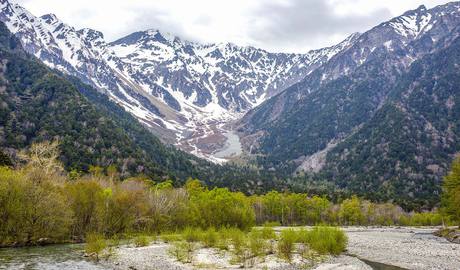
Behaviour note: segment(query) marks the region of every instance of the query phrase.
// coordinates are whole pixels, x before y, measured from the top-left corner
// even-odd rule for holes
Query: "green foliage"
[[[421,213],[413,213],[413,214],[409,216],[409,221],[408,223],[413,226],[437,226],[441,224],[442,224],[442,217],[439,213],[435,212],[423,212]]]
[[[265,239],[266,240],[272,239],[276,239],[276,234],[273,228],[274,227],[264,226],[263,227],[258,229],[254,229],[253,232],[259,234],[261,238]]]
[[[193,242],[199,242],[202,238],[203,232],[200,228],[192,227],[188,227],[182,232],[182,236],[185,241],[188,242],[192,243]]]
[[[149,245],[151,241],[149,237],[145,235],[139,235],[134,238],[134,243],[136,247],[142,247],[147,246]]]
[[[107,242],[105,238],[101,235],[96,233],[90,233],[86,235],[85,240],[86,241],[85,248],[85,252],[90,255],[94,255],[93,254],[97,257],[107,248]]]
[[[277,246],[278,250],[278,256],[283,259],[290,262],[292,259],[293,253],[295,248],[295,244],[298,240],[298,232],[292,229],[285,229],[281,231]]]
[[[347,244],[347,237],[343,231],[339,228],[325,227],[314,227],[312,230],[303,232],[301,235],[299,240],[303,243],[308,245],[308,246],[319,254],[323,255],[327,254],[338,255],[345,251]]]
[[[36,244],[41,237],[52,243],[64,242],[70,239],[83,241],[88,233],[94,233],[109,237],[135,233],[148,234],[169,231],[182,231],[181,235],[161,235],[162,240],[169,242],[184,240],[189,243],[201,242],[206,246],[229,250],[245,262],[250,258],[257,257],[264,243],[273,241],[276,237],[272,227],[255,228],[248,236],[242,231],[253,227],[256,219],[262,224],[268,221],[292,225],[308,223],[382,225],[438,225],[442,223],[442,218],[439,212],[407,213],[400,208],[391,204],[376,204],[354,197],[345,200],[339,205],[334,205],[325,198],[309,197],[305,194],[293,194],[272,192],[266,195],[249,196],[223,188],[216,188],[209,190],[196,182],[188,182],[185,188],[173,188],[168,184],[161,188],[142,177],[135,177],[120,181],[114,181],[112,176],[94,174],[71,177],[60,170],[49,168],[61,168],[56,160],[58,155],[37,155],[35,151],[29,151],[28,162],[23,168],[13,169],[0,166],[0,245],[5,246],[14,243],[25,245]],[[288,260],[289,236],[286,230],[279,247]],[[36,149],[44,146],[42,153],[49,153],[49,147],[53,148],[53,144],[41,144]],[[273,250],[269,245],[266,249]],[[142,238],[139,243],[146,239]]]
[[[214,227],[216,228],[228,226],[233,227],[237,227],[241,229],[247,229],[253,226],[255,222],[255,216],[249,200],[243,193],[237,192],[232,192],[225,188],[214,188],[214,189],[192,194],[190,199],[194,210],[194,216],[199,226],[206,228],[209,227]]]
[[[262,257],[268,253],[269,249],[269,243],[263,236],[260,230],[254,230],[246,234],[246,233],[237,229],[228,229],[220,231],[220,233],[226,235],[221,238],[229,238],[231,245],[227,246],[226,250],[230,250],[233,256],[232,262],[242,264],[243,267],[252,267],[254,264],[257,258]]]
[[[99,229],[103,224],[102,214],[104,209],[104,201],[103,190],[100,184],[96,180],[90,179],[86,180],[80,180],[74,181],[68,184],[65,189],[69,197],[70,207],[73,213],[73,222],[71,230],[73,236],[80,238],[83,238],[88,231],[99,231]]]
[[[225,232],[225,233],[229,239],[232,245],[232,249],[234,253],[238,256],[243,254],[245,247],[246,236],[245,233],[240,230],[236,228],[232,228]]]
[[[166,243],[178,242],[183,240],[183,238],[181,234],[176,234],[164,233],[160,235],[160,239]]]
[[[443,203],[443,211],[454,221],[460,224],[460,158],[458,158],[452,163],[451,170],[444,180],[443,187],[442,201]]]
[[[359,225],[363,224],[365,219],[361,209],[361,203],[359,199],[355,196],[351,198],[343,201],[343,202],[340,207],[339,215],[342,224],[351,225]]]
[[[171,246],[168,250],[168,253],[174,257],[179,261],[183,263],[191,263],[193,259],[194,252],[196,249],[196,243],[190,242],[178,241],[180,242],[173,242]]]
[[[211,227],[204,231],[202,232],[201,239],[205,247],[214,247],[216,246],[219,239],[219,236],[215,229],[216,228]]]
[[[331,202],[326,198],[315,196],[309,198],[306,194],[294,193],[281,193],[274,191],[272,191],[264,195],[258,196],[253,198],[253,206],[257,212],[256,220],[260,223],[264,222],[264,226],[297,225],[315,225],[327,221],[331,204]]]
[[[41,180],[42,175],[37,172],[21,171],[14,171],[5,167],[0,167],[0,220],[0,245],[7,245],[13,243],[24,245],[36,244],[40,238],[50,241],[57,240],[65,240],[68,236],[68,230],[71,220],[71,215],[63,189],[48,180]]]
[[[263,231],[256,230],[252,230],[248,235],[248,244],[251,255],[251,256],[255,257],[259,257],[265,255],[267,252],[268,244],[267,240],[270,240],[275,238],[276,236],[273,234],[263,233]]]

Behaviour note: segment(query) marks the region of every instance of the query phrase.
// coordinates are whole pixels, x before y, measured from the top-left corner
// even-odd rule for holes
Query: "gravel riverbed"
[[[460,269],[460,245],[449,242],[442,238],[431,235],[437,228],[413,228],[385,227],[381,228],[371,227],[344,227],[343,229],[348,236],[349,240],[346,254],[336,257],[328,257],[322,262],[311,267],[311,269],[322,270],[361,270],[384,269],[365,262],[360,259],[408,269],[422,270],[435,269],[456,270]],[[206,268],[207,269],[240,269],[239,265],[232,265],[228,262],[230,258],[228,254],[223,254],[211,249],[201,249],[197,251],[194,262],[190,264],[181,264],[168,254],[169,245],[164,243],[159,243],[144,247],[136,248],[127,246],[116,248],[114,257],[106,264],[115,269],[127,269],[148,270],[152,269],[163,270],[182,270]],[[268,256],[263,262],[257,263],[253,269],[275,269],[279,270],[306,269],[302,264],[288,264],[272,256]]]
[[[348,253],[367,260],[398,266],[403,268],[421,270],[447,269],[456,270],[460,270],[460,245],[450,242],[443,238],[432,235],[438,228],[401,228],[397,227],[393,228],[378,228],[350,227],[345,229],[349,239],[348,248]]]

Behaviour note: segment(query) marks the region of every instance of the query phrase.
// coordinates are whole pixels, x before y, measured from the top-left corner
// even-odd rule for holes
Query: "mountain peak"
[[[162,42],[166,41],[171,43],[177,40],[179,38],[174,35],[170,33],[166,32],[161,32],[157,29],[150,29],[145,31],[145,32],[148,36],[152,37],[161,42]]]
[[[425,5],[421,5],[415,10],[423,11],[427,10],[426,6]]]
[[[60,21],[56,15],[52,13],[48,14],[46,14],[39,17],[43,20],[43,21],[49,24],[53,24],[57,22],[61,22]]]
[[[104,36],[102,32],[89,28],[84,28],[77,31],[80,35],[81,35],[87,40],[93,41],[98,40],[104,40]]]
[[[169,33],[160,32],[158,29],[147,29],[149,30],[135,32],[110,43],[112,45],[130,45],[135,44],[140,42],[157,41],[163,43],[172,43],[177,40],[179,40],[179,38]]]

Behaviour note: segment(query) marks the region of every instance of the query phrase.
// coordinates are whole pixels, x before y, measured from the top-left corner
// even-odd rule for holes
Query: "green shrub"
[[[254,231],[248,234],[248,244],[251,255],[255,257],[259,257],[266,254],[267,246],[267,240],[263,237],[264,235],[259,231]]]
[[[433,212],[423,212],[421,213],[414,213],[410,218],[409,224],[413,226],[432,226],[441,225],[442,223],[442,217],[439,213]]]
[[[240,230],[235,228],[232,228],[228,230],[228,236],[232,245],[233,250],[235,254],[240,254],[244,249],[246,238],[245,240],[246,236],[245,233]]]
[[[215,247],[218,241],[218,234],[215,229],[216,228],[208,228],[206,231],[202,232],[201,236],[201,240],[203,243],[205,247]]]
[[[163,242],[168,243],[175,242],[183,240],[183,238],[181,234],[167,233],[160,235],[160,238]]]
[[[277,238],[276,234],[273,228],[274,227],[270,227],[264,226],[264,227],[253,230],[256,231],[260,233],[260,237],[261,237],[266,240],[275,239]]]
[[[178,242],[173,242],[171,246],[168,250],[168,253],[174,257],[179,261],[185,263],[191,263],[193,259],[193,255],[195,250],[196,250],[196,243],[190,242],[180,241]]]
[[[182,232],[182,236],[185,241],[190,242],[199,242],[202,238],[203,231],[199,228],[188,227]]]
[[[150,243],[150,238],[148,236],[144,235],[140,235],[134,238],[134,243],[136,247],[141,247],[148,246]]]
[[[294,250],[295,246],[295,242],[297,241],[298,237],[297,233],[295,230],[291,229],[286,229],[281,231],[278,243],[278,256],[288,261],[292,261],[292,254]]]
[[[230,233],[228,228],[221,228],[217,233],[217,241],[215,245],[215,247],[221,250],[229,250],[230,238]]]
[[[107,243],[105,239],[102,235],[95,233],[91,233],[86,236],[85,252],[89,255],[95,255],[97,258],[101,253],[107,247]]]
[[[341,229],[332,227],[314,227],[312,230],[301,233],[302,235],[300,239],[312,249],[321,254],[327,254],[338,255],[343,252],[346,248],[347,242],[347,237]]]

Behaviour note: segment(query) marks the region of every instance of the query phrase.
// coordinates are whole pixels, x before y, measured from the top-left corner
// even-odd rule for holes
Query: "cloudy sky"
[[[174,34],[185,39],[203,42],[231,42],[241,45],[250,45],[267,49],[271,51],[300,52],[335,44],[353,32],[363,31],[383,21],[398,15],[409,9],[414,9],[423,4],[429,8],[449,1],[444,0],[280,0],[88,0],[14,0],[36,15],[54,13],[63,21],[77,28],[88,27],[103,32],[107,41],[111,41],[135,31],[150,29],[156,29]]]

